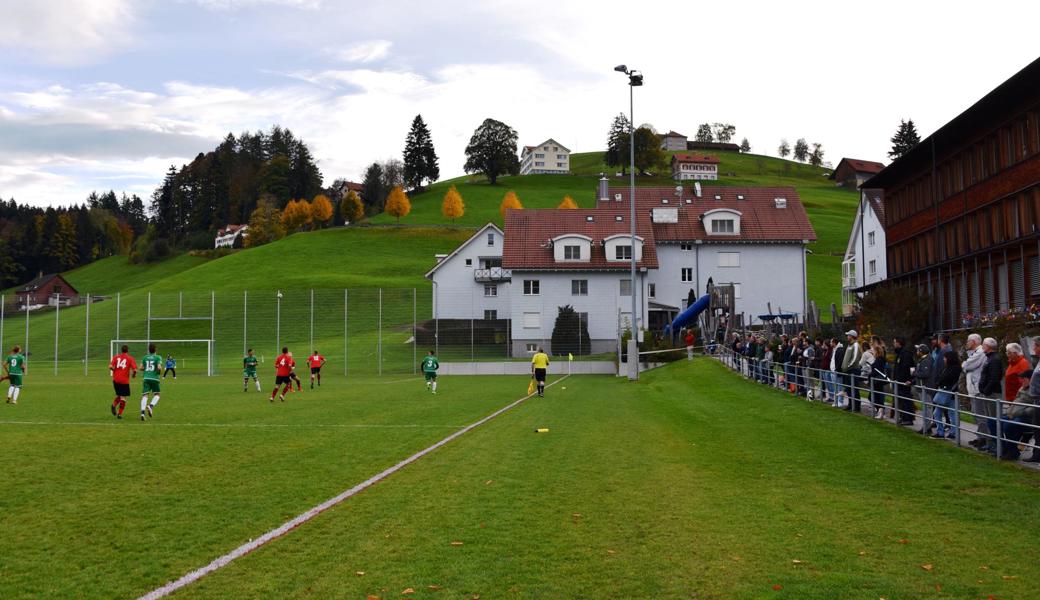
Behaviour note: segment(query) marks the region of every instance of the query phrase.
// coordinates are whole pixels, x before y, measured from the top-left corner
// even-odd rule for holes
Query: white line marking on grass
[[[383,429],[404,428],[408,429],[427,428],[439,428],[462,429],[465,425],[432,425],[410,424],[280,424],[258,423],[171,423],[150,421],[147,427],[168,427],[231,428],[300,428],[304,429],[317,428],[372,428]],[[56,426],[65,426],[88,427],[92,426],[105,427],[113,427],[122,426],[121,422],[85,422],[11,421],[0,421],[0,425]]]
[[[411,378],[405,379],[379,382],[384,385],[389,384],[394,384],[406,382],[419,381],[423,379],[422,377],[415,377]]]
[[[235,560],[286,534],[329,509],[335,506],[459,437],[517,406],[536,394],[528,394],[502,408],[465,427],[434,444],[420,451],[334,497],[314,507],[256,538],[215,559],[204,567],[191,571],[175,581],[170,582],[140,597],[139,600],[158,600],[200,579],[206,575],[226,566]],[[546,386],[550,387],[568,378],[570,374],[566,374]]]

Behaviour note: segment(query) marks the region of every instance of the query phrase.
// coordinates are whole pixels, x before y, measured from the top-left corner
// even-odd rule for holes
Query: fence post
[[[179,305],[178,308],[178,317],[181,318],[183,317],[183,291],[179,291],[178,294]]]
[[[30,329],[29,320],[29,298],[28,293],[25,298],[25,310],[26,314],[25,331],[25,356],[26,364],[29,360],[30,353],[29,346],[29,327]]]
[[[378,327],[377,350],[378,374],[382,376],[382,299],[382,288],[379,288],[378,297]]]
[[[314,345],[314,292],[313,287],[310,291],[310,341],[309,348],[307,353],[308,355],[313,351]]]
[[[89,332],[90,316],[91,296],[88,292],[87,297],[86,311],[85,318],[85,341],[84,364],[84,375],[87,376],[87,366],[89,359]],[[0,343],[0,348],[2,348],[2,343]]]
[[[1003,401],[999,398],[995,401],[997,402],[996,419],[995,418],[996,426],[995,430],[997,450],[997,458],[1000,459],[1003,455],[1003,449],[1002,414],[1002,408]]]
[[[276,295],[276,342],[275,355],[277,356],[280,351],[281,346],[280,341],[280,311],[281,297],[282,295],[279,289]]]
[[[5,302],[5,296],[2,294],[0,294],[0,350],[4,350],[3,341],[4,320]]]
[[[59,341],[60,310],[60,300],[61,296],[60,293],[55,294],[56,304],[56,309],[55,314],[56,318],[55,323],[55,335],[54,358],[54,375],[58,375],[58,363]]]
[[[413,342],[413,375],[417,374],[417,290],[413,286],[413,334],[412,338]]]
[[[210,348],[210,354],[208,362],[208,371],[207,376],[212,376],[215,370],[214,362],[216,359],[215,346],[216,342],[215,335],[215,291],[211,291],[211,315],[210,319],[211,325],[211,335],[209,344]]]
[[[346,326],[349,307],[349,303],[348,290],[344,288],[343,291],[343,376],[346,376],[346,357],[347,349]]]
[[[146,341],[150,343],[150,327],[152,318],[151,317],[151,303],[152,293],[148,291],[147,302],[147,314],[146,337]]]
[[[243,355],[244,357],[248,349],[248,337],[247,333],[248,319],[248,291],[244,289],[243,302]]]
[[[121,293],[117,292],[116,313],[116,326],[115,339],[119,339],[120,335],[120,317],[121,297]]]

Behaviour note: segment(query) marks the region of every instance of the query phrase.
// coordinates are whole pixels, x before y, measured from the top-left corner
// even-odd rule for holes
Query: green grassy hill
[[[858,195],[857,191],[838,187],[826,177],[826,169],[767,156],[734,152],[714,152],[720,160],[718,185],[745,186],[793,186],[798,190],[818,237],[807,260],[809,295],[826,314],[831,303],[840,304],[840,273],[842,257],[854,218]],[[526,208],[555,208],[565,195],[570,195],[580,207],[594,206],[597,182],[602,173],[615,174],[616,170],[602,164],[602,152],[574,153],[571,157],[572,175],[537,175],[502,177],[494,187],[481,177],[464,177],[438,182],[412,198],[412,212],[400,222],[411,225],[443,225],[451,222],[441,215],[441,204],[448,187],[455,185],[464,199],[467,211],[455,224],[476,227],[491,221],[501,224],[499,208],[503,195],[510,190],[515,191]],[[670,177],[651,177],[637,177],[637,186],[675,185]],[[372,218],[375,223],[393,223],[396,219],[386,214]],[[611,176],[612,185],[626,185],[629,179]]]

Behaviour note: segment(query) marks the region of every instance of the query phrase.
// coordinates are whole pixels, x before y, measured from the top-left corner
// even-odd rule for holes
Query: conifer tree
[[[920,141],[920,137],[912,120],[902,120],[896,133],[891,139],[892,147],[888,154],[889,157],[894,160],[899,158],[915,147]]]
[[[748,139],[744,137],[740,145],[740,151],[743,153],[749,153],[751,149]]]
[[[557,209],[577,209],[578,207],[572,198],[568,195],[566,195],[558,206]]]
[[[778,148],[778,155],[782,158],[786,158],[790,154],[791,150],[789,143],[786,139],[782,139]]]
[[[629,163],[629,151],[630,133],[629,129],[630,125],[628,118],[622,113],[615,117],[608,134],[607,150],[604,155],[604,162],[607,166],[620,168],[623,176]]]
[[[449,219],[454,223],[455,219],[463,216],[465,211],[463,199],[453,184],[446,193],[442,203],[442,212],[443,216]]]
[[[434,149],[430,132],[420,114],[414,118],[407,137],[403,157],[404,166],[403,171],[404,184],[413,190],[421,191],[424,181],[435,182],[439,177],[438,158]]]

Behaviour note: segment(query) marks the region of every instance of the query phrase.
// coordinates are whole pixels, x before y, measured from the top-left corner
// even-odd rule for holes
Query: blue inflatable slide
[[[697,317],[705,310],[709,307],[710,302],[709,295],[705,294],[679,314],[672,323],[665,328],[665,333],[669,334],[674,331],[677,331],[689,325],[695,325]]]

